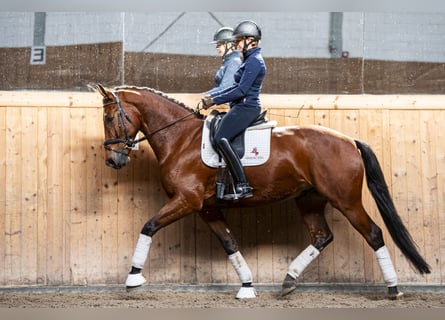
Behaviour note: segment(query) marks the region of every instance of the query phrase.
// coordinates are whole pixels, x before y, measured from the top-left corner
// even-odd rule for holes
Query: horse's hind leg
[[[302,215],[305,224],[309,231],[311,239],[311,244],[296,257],[290,264],[282,286],[281,296],[286,295],[296,289],[296,281],[306,268],[320,253],[333,239],[333,235],[325,219],[324,210],[327,202],[328,201],[314,190],[310,190],[303,196],[297,199],[296,203]]]
[[[214,210],[204,210],[199,213],[201,217],[207,224],[219,240],[239,278],[242,284],[242,286],[236,296],[237,299],[252,298],[256,298],[256,291],[252,284],[253,280],[252,272],[251,271],[243,257],[239,251],[237,242],[229,229],[226,221],[222,213],[218,208]]]
[[[385,283],[387,284],[389,297],[390,299],[397,300],[402,297],[403,293],[398,290],[398,282],[397,275],[390,256],[384,241],[381,229],[374,223],[362,206],[361,201],[357,201],[357,205],[344,208],[336,205],[335,207],[342,212],[352,225],[364,238],[367,242],[369,246],[373,249]]]

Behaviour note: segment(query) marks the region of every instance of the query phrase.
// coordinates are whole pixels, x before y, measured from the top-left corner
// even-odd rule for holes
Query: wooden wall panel
[[[46,277],[42,279],[44,284],[50,284],[59,285],[65,283],[64,270],[66,265],[65,260],[65,241],[64,237],[65,231],[64,204],[63,199],[64,195],[63,190],[64,171],[63,150],[63,139],[64,133],[63,118],[63,109],[55,108],[45,108],[47,112],[47,121],[40,123],[42,128],[47,123],[47,137],[46,141],[47,151],[47,176],[45,177],[47,182],[47,208],[46,223],[47,225],[45,235],[42,240],[46,248]]]
[[[21,279],[26,284],[30,284],[34,283],[37,276],[38,264],[37,266],[38,240],[38,216],[38,193],[37,182],[39,175],[37,161],[40,154],[37,142],[37,107],[24,112],[22,109],[21,120],[21,142],[19,155],[21,158],[22,169],[21,182],[21,197],[19,201],[21,202],[21,243],[22,247],[20,256],[21,262]]]
[[[437,246],[437,252],[433,250],[426,253],[429,256],[439,256],[434,260],[429,260],[436,269],[435,275],[439,277],[439,272],[440,274],[441,283],[444,283],[445,269],[445,232],[443,232],[445,225],[445,215],[443,214],[443,210],[445,203],[445,133],[443,129],[443,123],[444,111],[436,112],[437,117],[435,117],[436,128],[438,128],[437,132],[434,133],[436,137],[435,141],[436,145],[432,154],[435,155],[437,180],[437,211],[432,214],[438,218],[434,222],[439,225],[439,229],[438,236],[440,237]]]
[[[25,92],[0,92],[0,286],[123,284],[130,267],[134,247],[143,224],[168,200],[159,181],[159,168],[155,156],[146,142],[133,151],[131,164],[118,171],[104,166],[102,110],[100,98],[95,93]],[[377,154],[397,208],[422,253],[433,268],[433,274],[424,277],[417,274],[394,246],[372,199],[364,185],[364,205],[372,219],[383,229],[385,239],[402,283],[443,285],[445,274],[445,214],[445,137],[442,129],[445,118],[445,96],[303,96],[263,95],[262,102],[269,110],[268,117],[282,125],[314,123],[332,128],[369,143]],[[154,238],[148,261],[143,271],[150,284],[237,284],[238,278],[219,243],[198,216],[190,216],[161,230]],[[238,239],[242,253],[252,269],[256,283],[280,284],[284,278],[288,265],[309,242],[309,237],[295,204],[291,201],[255,209],[233,209],[225,212],[231,231]],[[328,205],[326,209],[327,220],[334,233],[334,241],[310,266],[301,278],[301,283],[382,283],[381,274],[372,251],[341,214]],[[196,105],[200,95],[171,94],[190,105]]]
[[[47,143],[48,139],[47,108],[37,107],[37,116],[34,120],[36,129],[36,143],[35,147],[38,151],[35,160],[37,164],[37,173],[35,174],[36,182],[36,190],[34,191],[36,194],[36,211],[34,214],[37,218],[37,223],[36,227],[37,231],[37,239],[36,243],[37,247],[37,257],[36,280],[37,284],[44,283],[47,273],[47,262],[48,246],[39,245],[46,237],[48,226],[48,168],[47,164],[48,158],[48,147]],[[33,284],[34,279],[30,280]]]
[[[7,156],[6,147],[6,108],[0,108],[0,176],[0,258],[0,283],[6,283],[6,278],[7,274],[6,269],[8,267],[6,255],[8,251],[7,252],[6,238],[8,230],[7,226],[6,195],[6,154]]]
[[[22,254],[21,250],[23,246],[22,241],[23,236],[22,221],[22,187],[23,183],[22,174],[21,147],[22,136],[21,127],[21,108],[13,108],[6,110],[6,119],[8,119],[5,131],[9,133],[6,137],[6,143],[4,148],[6,151],[6,175],[5,184],[6,188],[5,193],[6,204],[5,219],[5,243],[6,247],[5,260],[5,284],[25,283],[21,276],[22,262],[20,258]]]
[[[421,146],[420,152],[422,177],[425,177],[421,180],[422,186],[420,196],[422,200],[423,214],[423,225],[430,230],[424,234],[424,249],[427,261],[431,261],[433,268],[439,271],[432,274],[427,277],[428,283],[434,283],[440,280],[441,257],[440,252],[440,245],[441,241],[440,236],[440,226],[439,201],[438,169],[442,160],[443,163],[444,158],[437,157],[436,152],[436,148],[440,148],[440,138],[442,135],[437,131],[441,131],[440,115],[440,110],[426,114],[421,112],[419,120],[419,126],[421,138],[420,142]]]
[[[101,109],[95,108],[90,108],[85,110],[85,137],[83,137],[84,142],[82,144],[85,150],[86,156],[86,165],[89,169],[86,172],[86,216],[85,220],[86,226],[86,239],[88,239],[86,250],[86,257],[98,257],[95,259],[89,259],[86,271],[86,277],[88,282],[97,282],[102,280],[102,272],[103,266],[102,253],[103,239],[101,231],[103,227],[102,220],[102,203],[103,199],[102,186],[102,176],[103,158],[100,145],[101,141],[101,137],[97,129],[97,121],[102,115]]]

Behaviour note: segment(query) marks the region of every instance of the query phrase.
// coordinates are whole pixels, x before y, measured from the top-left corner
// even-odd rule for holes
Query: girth
[[[225,116],[226,112],[220,112],[217,110],[212,110],[208,117],[210,120],[207,125],[209,126],[210,141],[214,150],[218,150],[215,144],[214,139],[215,134],[218,128],[223,117]],[[232,149],[238,154],[239,158],[243,158],[245,151],[245,147],[244,138],[245,132],[247,128],[246,128],[231,141]],[[268,121],[265,118],[267,112],[267,108],[266,110],[262,111],[259,115],[248,127],[255,126]]]

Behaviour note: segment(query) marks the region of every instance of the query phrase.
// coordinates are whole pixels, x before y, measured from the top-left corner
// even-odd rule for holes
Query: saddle
[[[208,125],[209,131],[209,136],[210,142],[214,150],[217,150],[217,146],[215,145],[214,138],[216,132],[220,124],[223,117],[225,116],[226,112],[220,112],[217,110],[212,110],[210,114],[207,116],[206,125]],[[233,149],[237,154],[239,158],[244,157],[245,151],[245,141],[244,137],[247,129],[245,129],[232,140],[231,143]],[[256,126],[267,122],[266,117],[267,109],[262,111],[258,116],[249,126],[250,127]]]
[[[270,141],[272,128],[277,125],[277,121],[267,121],[265,116],[267,109],[258,116],[246,130],[238,135],[231,143],[234,150],[239,156],[243,166],[257,166],[266,162],[270,155]],[[225,112],[219,112],[213,109],[207,116],[202,130],[201,157],[203,163],[210,167],[215,168],[225,165],[224,159],[221,158],[214,143],[214,135],[219,125],[221,120],[224,116]]]
[[[265,116],[268,110],[264,110],[246,129],[234,138],[231,142],[232,147],[239,157],[243,166],[257,166],[263,164],[269,159],[270,153],[270,141],[272,128],[276,126],[276,121],[268,122]],[[235,185],[229,170],[226,170],[226,166],[223,157],[215,150],[218,150],[215,145],[214,138],[216,132],[226,112],[220,112],[216,110],[212,110],[207,117],[203,127],[201,150],[201,159],[207,166],[218,169],[216,185],[216,192],[217,204],[220,205],[224,203],[224,195],[233,192],[231,190]]]

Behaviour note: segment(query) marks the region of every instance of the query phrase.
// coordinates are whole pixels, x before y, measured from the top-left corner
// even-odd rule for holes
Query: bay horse
[[[229,206],[253,207],[294,198],[310,235],[311,243],[290,263],[281,288],[281,296],[296,290],[298,278],[309,265],[334,238],[323,212],[328,202],[346,217],[349,222],[363,237],[374,252],[384,280],[387,286],[389,299],[398,299],[403,295],[398,289],[397,275],[384,241],[380,227],[375,224],[364,209],[362,202],[362,187],[365,173],[368,186],[386,226],[394,242],[414,268],[421,274],[430,273],[430,267],[421,255],[396,210],[376,156],[368,144],[331,129],[320,126],[300,126],[276,127],[271,131],[270,160],[259,166],[245,168],[248,180],[254,189],[254,196],[230,203]],[[153,236],[162,228],[192,213],[198,213],[219,240],[242,284],[235,298],[254,298],[256,294],[251,271],[239,250],[236,240],[230,230],[215,197],[215,187],[217,176],[217,169],[206,166],[200,159],[202,131],[204,117],[199,112],[199,104],[195,110],[155,89],[126,86],[109,89],[98,83],[95,88],[103,98],[103,121],[105,136],[104,146],[107,166],[118,169],[126,165],[133,145],[147,139],[159,163],[162,183],[169,200],[142,228],[133,254],[131,270],[126,279],[127,291],[140,286],[146,282],[141,272],[148,255]],[[139,130],[145,135],[142,139],[134,140]]]

